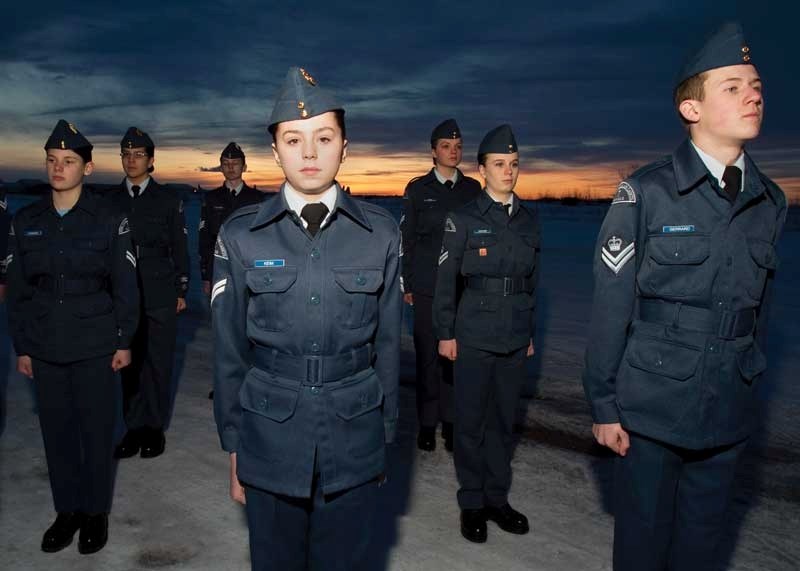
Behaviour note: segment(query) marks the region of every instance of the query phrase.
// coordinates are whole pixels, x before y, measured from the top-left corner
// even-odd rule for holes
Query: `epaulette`
[[[672,163],[672,155],[667,155],[657,160],[652,162],[651,162],[639,168],[625,179],[632,179],[639,178],[644,175],[648,173]]]

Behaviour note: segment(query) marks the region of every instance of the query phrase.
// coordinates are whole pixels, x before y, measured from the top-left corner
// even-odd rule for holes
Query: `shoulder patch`
[[[637,201],[636,194],[632,186],[628,182],[624,181],[619,184],[611,205],[615,204],[628,203],[634,204]]]
[[[445,232],[451,232],[455,233],[457,230],[455,225],[451,217],[447,216],[445,223]]]
[[[123,218],[119,226],[118,231],[118,235],[122,235],[126,234],[130,232],[129,222],[127,217]]]
[[[227,251],[224,245],[220,236],[218,236],[215,246],[214,252],[214,256],[226,260],[230,259],[228,257]]]

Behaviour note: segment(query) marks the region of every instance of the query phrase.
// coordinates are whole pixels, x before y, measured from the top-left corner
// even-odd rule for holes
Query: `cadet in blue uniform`
[[[82,189],[84,175],[92,174],[92,146],[74,126],[61,119],[46,143],[48,178],[53,191],[17,213],[13,221],[7,267],[9,327],[18,358],[17,370],[33,379],[57,519],[44,535],[41,548],[47,552],[59,551],[71,543],[75,532],[80,528],[79,551],[84,554],[99,551],[107,542],[107,515],[111,506],[113,436],[119,391],[115,372],[131,363],[130,347],[138,319],[138,296],[134,258],[127,219],[114,214],[103,199]]]
[[[199,247],[200,269],[203,294],[211,296],[211,281],[213,277],[213,253],[217,237],[222,224],[232,212],[247,205],[260,203],[264,197],[263,193],[247,185],[242,178],[243,173],[247,168],[244,152],[236,142],[230,142],[223,150],[220,157],[220,168],[225,180],[222,186],[203,195],[199,228]],[[208,396],[213,399],[213,389]]]
[[[123,372],[123,401],[127,431],[115,452],[116,458],[127,458],[139,453],[143,459],[161,455],[165,447],[164,428],[169,420],[171,387],[177,328],[177,314],[186,308],[185,296],[188,289],[189,265],[186,230],[182,202],[149,176],[153,170],[155,145],[148,135],[135,127],[130,127],[121,141],[121,158],[126,177],[117,189],[111,191],[110,200],[118,212],[124,213],[129,219],[136,258],[141,296],[140,324],[133,345],[133,364]]]
[[[203,292],[210,297],[211,291],[211,281],[213,277],[213,254],[217,236],[221,226],[231,213],[240,208],[247,205],[260,203],[264,197],[263,193],[247,185],[242,177],[247,168],[244,152],[236,142],[230,142],[221,153],[220,160],[220,168],[225,180],[222,186],[204,194],[202,203],[199,227],[199,245],[200,271]]]
[[[762,85],[739,24],[726,24],[688,61],[681,74],[673,99],[690,136],[671,156],[642,168],[620,184],[599,235],[594,266],[595,290],[584,382],[594,421],[593,432],[598,442],[617,452],[614,563],[615,570],[715,570],[716,553],[732,491],[735,466],[756,423],[754,390],[766,365],[764,354],[769,293],[777,264],[775,248],[787,210],[783,192],[759,170],[742,147],[759,134],[763,111]]]
[[[417,390],[416,396],[419,427],[417,444],[420,449],[430,451],[436,447],[435,433],[438,423],[442,421],[442,433],[447,451],[453,449],[453,425],[452,364],[438,355],[438,342],[433,331],[432,306],[438,257],[441,251],[444,223],[447,212],[454,210],[476,198],[481,191],[480,182],[466,176],[457,168],[462,158],[462,136],[454,119],[448,119],[435,127],[431,135],[431,150],[434,166],[426,175],[410,180],[404,192],[404,211],[400,225],[403,243],[402,256],[404,302],[414,305],[414,338]]]
[[[447,215],[437,277],[433,313],[440,354],[455,362],[455,439],[454,462],[459,483],[458,502],[461,509],[461,534],[472,542],[485,542],[487,535],[486,522],[489,518],[509,533],[524,534],[529,530],[527,518],[508,504],[511,473],[513,426],[520,393],[526,377],[526,358],[532,356],[535,321],[535,295],[539,269],[540,230],[537,213],[525,207],[513,192],[519,172],[519,158],[516,141],[509,125],[503,125],[489,132],[482,141],[478,153],[479,170],[487,185],[476,200]],[[464,282],[464,294],[458,300],[457,285],[460,276]]]
[[[223,225],[216,245],[211,307],[215,344],[215,417],[223,448],[231,454],[231,497],[246,504],[253,569],[353,570],[361,568],[376,505],[378,480],[384,470],[385,444],[394,440],[397,421],[401,307],[399,262],[400,232],[389,212],[345,194],[334,180],[347,149],[343,109],[304,69],[290,68],[269,120],[275,158],[287,178],[280,191],[260,205],[241,208]]]

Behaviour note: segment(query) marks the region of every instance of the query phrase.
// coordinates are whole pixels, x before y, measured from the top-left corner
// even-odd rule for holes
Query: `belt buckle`
[[[306,382],[312,386],[317,386],[321,384],[322,372],[322,360],[320,356],[305,356],[304,358],[306,366],[306,373],[305,378]]]
[[[738,311],[723,310],[720,316],[717,333],[718,338],[726,340],[731,340],[735,338],[734,335],[738,318]]]
[[[507,296],[513,294],[513,282],[512,278],[508,277],[503,277],[503,296]]]

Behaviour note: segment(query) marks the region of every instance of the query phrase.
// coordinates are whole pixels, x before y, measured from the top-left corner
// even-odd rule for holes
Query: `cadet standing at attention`
[[[743,147],[759,134],[763,113],[762,83],[739,24],[725,24],[685,63],[674,92],[674,103],[689,135],[672,155],[639,170],[620,184],[599,234],[594,265],[595,289],[584,382],[594,421],[593,432],[598,442],[616,451],[614,570],[666,570],[684,571],[717,569],[717,551],[733,489],[736,465],[757,422],[754,392],[766,365],[764,353],[769,294],[777,263],[775,247],[786,215],[786,200],[781,190],[758,169]]]
[[[435,127],[430,138],[434,167],[425,175],[411,180],[406,187],[404,197],[404,211],[400,225],[403,243],[402,264],[404,301],[414,306],[414,340],[416,363],[416,397],[419,428],[417,443],[419,450],[433,451],[436,446],[435,432],[438,423],[442,421],[442,433],[447,451],[453,451],[453,391],[452,364],[439,356],[432,321],[432,307],[438,257],[441,251],[445,214],[476,198],[481,191],[480,182],[465,175],[457,168],[462,158],[462,136],[456,121],[449,118]]]
[[[203,293],[209,297],[211,293],[211,281],[213,277],[213,253],[218,233],[222,224],[232,212],[243,206],[260,203],[264,197],[263,193],[247,185],[241,177],[247,168],[244,152],[236,142],[230,142],[223,150],[220,157],[220,169],[225,179],[223,185],[203,195],[199,227],[199,247],[200,269]],[[213,389],[208,396],[213,399]]]
[[[347,149],[343,107],[304,70],[293,66],[288,73],[269,120],[273,153],[286,178],[279,192],[258,206],[248,206],[234,213],[223,226],[217,242],[211,304],[215,346],[215,417],[223,449],[231,453],[231,496],[246,505],[252,569],[352,571],[363,567],[376,505],[379,480],[385,468],[385,444],[394,440],[398,413],[399,346],[402,302],[399,284],[399,229],[388,211],[351,197],[334,181]]]
[[[9,327],[17,355],[17,370],[34,381],[50,481],[57,518],[43,536],[41,547],[44,552],[57,552],[70,544],[76,531],[80,529],[78,549],[82,554],[95,553],[105,545],[112,494],[113,437],[119,390],[115,373],[132,362],[130,348],[137,323],[139,301],[128,220],[115,214],[103,199],[83,189],[83,179],[93,171],[92,146],[74,126],[61,119],[45,145],[47,174],[53,191],[17,212],[11,228],[11,252],[7,259]]]
[[[182,202],[150,177],[153,170],[155,145],[148,135],[135,127],[130,127],[121,141],[121,158],[126,177],[118,188],[112,191],[109,198],[117,210],[127,216],[130,223],[141,293],[141,320],[133,345],[132,365],[123,372],[123,405],[127,431],[115,452],[116,458],[128,458],[140,452],[141,458],[153,458],[163,453],[165,446],[164,429],[169,420],[172,372],[176,342],[177,314],[186,308],[185,298],[188,288],[189,259]]]
[[[502,125],[489,132],[481,142],[478,153],[479,170],[487,186],[476,200],[446,215],[433,307],[433,318],[441,355],[455,362],[455,439],[454,461],[459,484],[458,501],[461,512],[461,534],[471,542],[485,542],[487,537],[486,520],[494,520],[504,531],[523,535],[529,531],[528,519],[509,505],[514,420],[521,390],[526,378],[526,359],[534,354],[535,307],[539,265],[540,231],[537,212],[525,207],[513,192],[519,173],[518,147],[509,125]],[[457,297],[458,278],[463,278],[464,290],[461,299]]]

